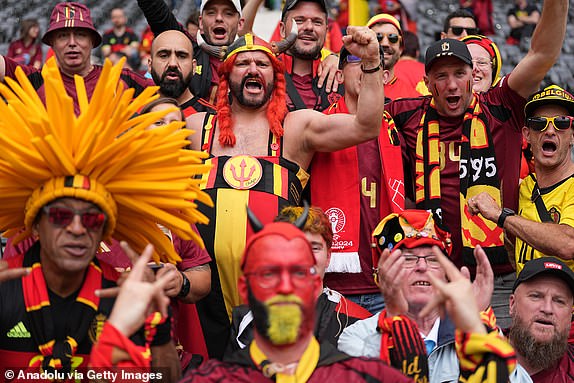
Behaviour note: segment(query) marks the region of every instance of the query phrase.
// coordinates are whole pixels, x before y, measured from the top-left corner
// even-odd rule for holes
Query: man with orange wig
[[[212,258],[212,293],[198,304],[204,332],[209,342],[209,355],[221,357],[228,339],[231,308],[242,303],[236,287],[240,271],[240,259],[247,239],[251,233],[247,226],[246,205],[265,220],[271,221],[284,205],[299,205],[302,191],[308,180],[307,170],[315,152],[338,150],[378,136],[384,105],[379,101],[384,99],[382,67],[376,34],[365,27],[352,27],[344,39],[345,46],[352,54],[361,58],[364,75],[367,81],[362,82],[356,116],[340,114],[327,116],[313,110],[301,110],[287,114],[284,68],[274,55],[274,47],[252,34],[246,34],[231,45],[220,70],[220,85],[218,91],[217,116],[201,113],[191,116],[187,124],[194,132],[191,138],[193,148],[207,151],[212,156],[206,161],[214,167],[209,175],[202,178],[201,187],[214,198],[216,209],[212,212],[204,212],[211,216],[210,226],[199,228]]]

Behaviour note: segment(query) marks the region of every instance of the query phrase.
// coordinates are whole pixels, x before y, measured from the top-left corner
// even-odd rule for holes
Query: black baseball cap
[[[552,275],[562,279],[568,284],[573,295],[574,295],[574,273],[565,263],[554,257],[543,257],[528,261],[516,279],[513,286],[513,293],[521,283],[529,280],[543,273]]]
[[[541,91],[535,93],[530,96],[524,108],[525,117],[531,117],[536,109],[541,106],[550,104],[562,106],[567,109],[570,116],[574,116],[574,97],[569,93],[557,85],[552,84],[548,86]]]
[[[284,6],[282,10],[281,19],[283,20],[285,16],[286,13],[291,10],[298,4],[301,2],[314,2],[319,4],[323,10],[326,15],[328,15],[328,7],[326,1],[327,0],[286,0]]]
[[[450,56],[458,58],[466,64],[472,67],[472,57],[465,43],[459,40],[446,38],[435,42],[427,49],[425,56],[425,70],[427,74],[436,60],[441,58]]]

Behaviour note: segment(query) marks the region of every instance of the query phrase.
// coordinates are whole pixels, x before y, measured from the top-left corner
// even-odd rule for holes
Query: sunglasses
[[[450,26],[450,28],[453,34],[457,36],[459,36],[464,32],[462,31],[466,31],[468,35],[474,35],[478,34],[478,28],[470,28],[462,27]]]
[[[59,227],[66,227],[70,225],[76,215],[80,216],[82,225],[87,229],[92,231],[96,231],[102,228],[106,220],[106,215],[102,212],[84,211],[80,211],[66,207],[44,206],[43,211],[47,216],[50,223]]]
[[[526,120],[526,126],[532,130],[541,132],[547,130],[549,122],[552,122],[556,130],[561,130],[570,129],[572,126],[573,117],[567,116],[556,116],[552,117],[528,117]]]
[[[397,34],[395,33],[391,33],[387,34],[378,32],[380,33],[375,34],[377,35],[377,39],[379,42],[383,41],[384,37],[387,37],[388,41],[392,44],[394,44],[398,42],[400,38],[401,37]]]

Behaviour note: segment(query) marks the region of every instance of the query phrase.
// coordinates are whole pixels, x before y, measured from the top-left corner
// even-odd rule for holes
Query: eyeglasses
[[[262,267],[252,272],[245,273],[246,276],[252,276],[260,287],[265,289],[274,288],[280,284],[282,272],[285,268],[277,266],[271,266],[269,267]],[[295,287],[300,288],[307,286],[310,281],[309,277],[317,274],[316,268],[313,266],[309,267],[301,266],[292,266],[287,268],[291,281]]]
[[[541,132],[545,131],[548,127],[549,122],[552,122],[556,130],[563,130],[571,128],[572,126],[573,117],[567,116],[556,116],[552,117],[528,117],[526,120],[526,126],[532,130]]]
[[[449,27],[454,35],[459,36],[464,32],[462,31],[466,31],[468,35],[474,35],[478,34],[478,29],[476,28],[472,28],[453,26],[451,26]]]
[[[397,34],[395,33],[391,33],[387,34],[378,32],[380,33],[375,34],[377,35],[377,39],[379,42],[383,41],[384,37],[387,37],[388,41],[392,44],[394,44],[398,42],[400,38],[401,37]]]
[[[403,261],[404,259],[403,266],[405,268],[415,268],[418,263],[420,259],[424,259],[426,263],[429,268],[437,269],[441,267],[440,263],[438,259],[435,255],[424,256],[408,255],[403,255]]]
[[[475,65],[480,68],[484,68],[491,67],[493,62],[483,58],[478,58],[476,59],[472,59],[473,66],[474,65]]]
[[[76,215],[80,216],[82,224],[86,229],[93,231],[99,230],[104,224],[106,220],[106,215],[102,212],[84,211],[80,211],[66,207],[44,206],[43,211],[48,217],[49,222],[55,226],[66,227],[71,224]]]

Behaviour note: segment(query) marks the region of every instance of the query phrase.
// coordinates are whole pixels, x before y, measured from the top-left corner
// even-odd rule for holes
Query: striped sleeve
[[[475,383],[486,382],[491,383],[508,381],[510,372],[514,370],[516,365],[516,355],[514,349],[496,330],[487,334],[465,333],[456,330],[455,335],[455,342],[457,355],[460,363],[460,382],[471,382]]]

